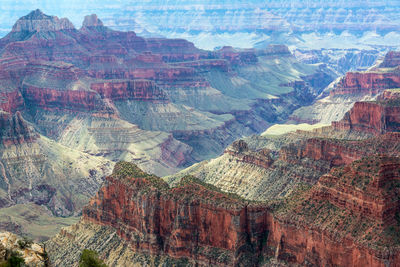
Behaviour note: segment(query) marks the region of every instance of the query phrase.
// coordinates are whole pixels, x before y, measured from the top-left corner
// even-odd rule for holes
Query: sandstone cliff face
[[[341,80],[335,89],[331,91],[330,95],[332,96],[336,95],[367,94],[376,94],[386,89],[392,88],[396,88],[400,87],[400,75],[398,71],[392,72],[376,72],[372,71],[363,73],[357,72],[348,72],[345,77]]]
[[[132,81],[115,82],[93,83],[91,85],[91,89],[97,92],[104,98],[110,99],[115,101],[128,100],[155,101],[163,101],[167,100],[167,97],[163,91],[159,89],[153,81],[143,80],[136,80]]]
[[[291,163],[299,163],[302,159],[307,158],[317,161],[326,161],[330,167],[344,165],[367,156],[385,154],[395,156],[399,156],[400,134],[395,132],[382,135],[376,137],[358,141],[341,140],[325,138],[313,138],[290,144],[283,147],[282,148],[279,155],[281,160]]]
[[[167,184],[157,177],[147,175],[134,166],[127,163],[117,163],[112,177],[107,178],[107,182],[97,195],[83,211],[83,218],[97,224],[110,226],[117,230],[118,235],[130,243],[131,248],[136,251],[152,254],[165,254],[174,258],[186,257],[194,259],[202,265],[209,264],[223,266],[242,265],[247,263],[251,266],[256,264],[256,256],[262,249],[261,241],[266,234],[266,221],[267,211],[264,207],[250,206],[241,200],[207,188],[206,184],[200,184],[188,177],[183,179],[180,186],[170,189]],[[215,259],[210,253],[216,253]]]
[[[335,168],[312,188],[303,185],[297,188],[289,198],[266,205],[249,203],[233,195],[227,195],[212,186],[186,176],[177,187],[169,188],[167,184],[157,177],[146,174],[135,166],[127,163],[118,163],[112,175],[98,193],[83,210],[83,219],[79,224],[63,231],[48,243],[50,258],[58,264],[72,263],[79,255],[82,242],[89,247],[98,251],[107,263],[126,262],[127,266],[142,264],[157,266],[165,264],[167,258],[172,258],[171,263],[185,259],[181,264],[185,266],[197,265],[234,266],[266,266],[277,261],[284,261],[286,265],[341,266],[397,266],[400,258],[400,238],[392,232],[400,227],[396,217],[400,210],[397,195],[400,178],[398,157],[378,157],[359,160],[340,168]],[[121,252],[117,255],[109,246],[116,248],[115,234],[129,250],[117,249]],[[102,240],[108,238],[107,246],[96,242],[96,236]]]
[[[82,91],[62,91],[46,88],[39,88],[31,86],[27,86],[23,88],[23,93],[26,103],[29,105],[35,106],[46,110],[46,109],[55,111],[62,110],[67,110],[75,112],[89,112],[112,113],[113,111],[108,108],[101,100],[98,94],[94,92]]]
[[[34,142],[40,136],[35,133],[22,117],[20,112],[16,112],[13,116],[8,113],[0,113],[0,138],[1,142],[4,147],[8,147],[12,145],[15,145]]]
[[[389,99],[387,102],[386,100],[375,102],[356,102],[351,110],[345,114],[344,118],[340,121],[331,123],[333,127],[340,130],[349,130],[377,134],[382,134],[386,132],[396,132],[400,131],[400,107],[398,99]]]
[[[356,162],[342,169],[334,169],[331,173],[320,178],[313,194],[313,198],[317,200],[327,200],[332,204],[338,207],[347,209],[362,216],[388,224],[396,223],[395,217],[400,208],[396,194],[397,189],[392,187],[400,178],[399,170],[400,166],[397,158],[378,157],[365,159],[361,162]]]
[[[398,200],[396,193],[399,183],[399,162],[398,158],[377,157],[357,161],[343,168],[333,169],[329,175],[323,176],[316,186],[311,189],[295,195],[274,212],[274,218],[270,220],[271,233],[269,237],[269,244],[275,247],[277,257],[288,262],[304,264],[308,263],[314,266],[398,266],[400,257],[399,242],[398,236],[388,233],[399,228],[399,222],[393,219],[399,211]]]

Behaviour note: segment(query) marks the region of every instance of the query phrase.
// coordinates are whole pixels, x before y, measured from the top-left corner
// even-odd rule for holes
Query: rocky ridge
[[[131,249],[138,252],[156,256],[164,255],[176,259],[184,257],[203,266],[211,264],[221,266],[244,265],[254,265],[257,258],[252,258],[263,250],[262,240],[266,237],[266,210],[258,205],[248,203],[237,196],[224,194],[214,187],[203,183],[192,177],[185,177],[179,186],[171,188],[160,178],[146,174],[135,166],[128,163],[123,162],[117,164],[112,175],[98,194],[83,211],[83,222],[89,222],[111,227],[117,230],[117,235],[128,242]],[[48,243],[49,251],[60,250],[55,246],[58,240]],[[53,260],[59,264],[65,263],[60,256]],[[68,232],[63,232],[57,238],[61,239]],[[130,211],[125,210],[127,206],[131,207]],[[144,213],[144,217],[138,215]],[[215,235],[215,231],[221,234]],[[140,218],[145,218],[143,222]]]
[[[79,254],[81,236],[89,232],[90,240],[84,241],[89,247],[98,251],[109,265],[132,260],[127,266],[138,264],[148,264],[152,266],[160,266],[164,263],[207,266],[211,264],[218,266],[268,266],[277,261],[290,265],[311,263],[316,266],[330,264],[342,266],[384,266],[385,263],[396,264],[400,254],[398,236],[392,235],[400,225],[396,218],[399,211],[397,195],[400,163],[398,157],[374,157],[355,161],[343,167],[332,169],[330,173],[321,177],[318,183],[312,187],[305,185],[299,186],[288,198],[268,203],[250,203],[237,196],[220,192],[216,187],[204,183],[192,177],[185,176],[177,187],[169,188],[167,184],[159,178],[145,173],[130,163],[118,163],[112,176],[84,210],[81,222],[63,231],[47,243],[52,261],[58,264],[73,263]],[[107,257],[105,252],[110,250],[94,242],[94,232],[101,237],[107,232],[114,240],[116,234],[130,248],[129,252],[125,249],[118,255],[112,252],[112,257]],[[388,243],[393,248],[389,251],[385,250]]]

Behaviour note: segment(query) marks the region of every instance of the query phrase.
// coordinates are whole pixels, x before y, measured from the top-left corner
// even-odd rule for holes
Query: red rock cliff
[[[273,216],[269,217],[270,233],[268,243],[274,250],[275,256],[287,262],[310,266],[400,266],[400,240],[396,233],[400,228],[399,222],[393,219],[399,212],[399,202],[397,196],[399,188],[399,171],[400,163],[399,158],[376,157],[362,160],[338,169],[333,169],[331,173],[321,178],[320,182],[310,190],[302,189],[295,193],[291,198],[276,209]]]
[[[400,131],[400,103],[399,99],[389,99],[388,101],[368,102],[356,102],[351,110],[345,114],[344,118],[340,121],[331,123],[333,127],[340,130],[350,130],[375,134],[381,134],[387,132],[396,132]]]
[[[107,178],[106,183],[83,211],[83,220],[114,228],[119,236],[129,242],[133,250],[150,255],[164,255],[174,258],[189,258],[200,265],[231,266],[261,266],[260,256],[276,258],[290,264],[318,266],[388,266],[400,266],[400,238],[390,235],[390,231],[400,230],[400,225],[396,218],[400,211],[400,203],[398,199],[400,176],[400,161],[398,157],[374,157],[364,159],[333,170],[312,188],[303,186],[296,190],[289,199],[277,202],[271,205],[251,204],[235,196],[222,193],[212,186],[203,183],[191,177],[184,177],[179,187],[171,188],[157,177],[146,174],[130,163],[118,163],[112,176]]]
[[[266,169],[270,167],[273,163],[274,162],[270,154],[271,151],[267,149],[263,149],[259,151],[249,151],[248,146],[246,142],[242,140],[239,140],[234,142],[231,146],[226,149],[224,153],[226,153],[235,157],[237,161],[252,164]]]
[[[91,84],[91,89],[99,93],[102,98],[108,98],[114,100],[129,100],[127,99],[136,100],[148,101],[157,100],[167,100],[166,94],[160,89],[156,85],[153,81],[145,80],[134,80],[132,81],[108,81],[101,83],[95,83]]]
[[[348,72],[344,78],[340,81],[336,88],[332,90],[330,94],[333,96],[336,95],[366,94],[376,94],[386,89],[392,88],[396,88],[400,87],[400,74],[397,70],[396,72]]]
[[[295,164],[302,164],[301,159],[310,159],[316,162],[321,161],[329,162],[331,167],[344,165],[367,156],[379,155],[384,154],[394,156],[400,156],[400,133],[395,132],[377,136],[373,138],[357,141],[351,141],[323,138],[313,138],[297,143],[295,143],[282,147],[279,154],[279,158],[284,161]],[[315,168],[319,165],[315,164]]]
[[[13,116],[8,113],[2,113],[0,110],[0,141],[3,146],[7,146],[33,142],[39,137],[28,125],[21,115],[20,112],[16,112]]]
[[[249,205],[244,201],[222,193],[211,186],[197,181],[193,178],[185,177],[179,187],[170,188],[160,178],[145,174],[135,166],[128,163],[118,163],[114,170],[113,177],[108,177],[106,184],[97,195],[83,211],[83,219],[99,224],[112,226],[123,239],[128,240],[134,250],[152,254],[165,254],[173,258],[188,257],[194,259],[200,263],[224,266],[232,266],[240,263],[244,266],[255,266],[263,245],[261,241],[266,236],[267,226],[267,211],[263,206]]]

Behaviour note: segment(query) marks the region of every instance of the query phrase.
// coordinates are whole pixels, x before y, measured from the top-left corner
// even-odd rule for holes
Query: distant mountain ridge
[[[305,48],[313,48],[314,44],[318,38],[333,47],[355,48],[361,44],[370,48],[377,46],[396,46],[399,40],[400,22],[398,18],[399,8],[397,1],[282,1],[278,0],[270,1],[243,1],[239,0],[231,1],[160,1],[126,1],[107,6],[107,1],[94,2],[89,0],[84,3],[76,1],[60,1],[59,5],[42,4],[42,9],[62,17],[72,18],[75,25],[80,24],[80,18],[88,13],[95,13],[102,17],[105,25],[117,30],[133,30],[138,33],[147,36],[165,36],[171,38],[175,37],[188,39],[201,48],[211,49],[225,45],[246,48],[274,43],[296,45]],[[4,14],[12,18],[17,18],[16,13],[13,9],[13,3],[6,0]],[[12,26],[0,23],[0,27],[6,32]],[[37,7],[27,5],[24,12]]]

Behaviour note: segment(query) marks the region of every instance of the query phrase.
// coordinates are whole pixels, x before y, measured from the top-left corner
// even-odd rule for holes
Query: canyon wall
[[[389,234],[390,229],[396,232],[400,225],[394,218],[399,211],[399,203],[395,193],[398,188],[400,162],[398,158],[375,157],[361,160],[340,168],[335,168],[327,175],[323,176],[317,184],[312,188],[294,196],[286,203],[274,210],[274,216],[269,219],[270,228],[269,245],[274,247],[277,257],[289,263],[299,263],[303,265],[322,266],[399,266],[400,258],[400,250],[397,235]]]
[[[263,266],[278,262],[291,266],[295,264],[317,266],[388,266],[397,266],[400,258],[400,248],[396,237],[387,235],[387,229],[400,227],[394,218],[399,211],[399,204],[392,187],[398,187],[400,161],[395,157],[380,157],[360,160],[339,168],[335,168],[313,187],[301,186],[286,200],[273,202],[269,204],[251,203],[235,195],[220,192],[217,188],[189,176],[183,178],[177,186],[171,188],[159,178],[145,173],[130,163],[122,162],[117,164],[112,174],[98,193],[83,210],[83,218],[79,224],[63,231],[49,242],[47,247],[51,258],[60,264],[70,261],[80,253],[76,248],[81,246],[75,240],[83,240],[81,236],[96,231],[100,237],[105,230],[112,236],[114,231],[122,240],[128,244],[131,252],[108,257],[104,254],[100,254],[109,264],[135,254],[141,255],[142,264],[149,261],[151,266],[162,266],[162,261],[150,261],[155,257],[168,257],[177,260],[186,259],[184,265],[198,264],[200,266]],[[91,240],[90,245],[94,250],[105,251],[104,245],[97,245]],[[352,184],[356,176],[366,177]],[[385,250],[386,244],[393,244],[390,251]],[[64,243],[68,251],[74,251],[69,255],[65,254]],[[126,266],[134,266],[132,262]],[[139,258],[135,257],[136,264]]]
[[[261,206],[247,204],[238,197],[226,195],[210,185],[204,184],[191,177],[187,177],[182,180],[180,186],[170,189],[167,184],[157,177],[145,174],[135,166],[128,163],[118,163],[115,168],[112,177],[108,177],[106,184],[83,211],[83,219],[99,224],[110,226],[117,230],[118,235],[129,242],[132,249],[136,251],[152,254],[166,254],[174,258],[186,257],[195,259],[203,265],[209,264],[223,266],[229,266],[248,263],[252,267],[257,257],[251,258],[260,253],[262,248],[261,240],[265,237],[267,229],[266,222],[267,210]],[[215,258],[209,253],[216,253]]]
[[[331,96],[340,95],[365,94],[376,94],[385,90],[385,89],[396,88],[400,88],[400,74],[398,71],[390,72],[369,71],[367,72],[350,72],[346,73],[345,77],[341,79],[336,88],[331,91],[330,94]]]
[[[337,122],[332,122],[332,126],[336,129],[345,131],[349,130],[374,134],[382,134],[388,132],[396,132],[400,131],[400,110],[399,99],[392,99],[375,102],[356,102],[351,110],[347,112],[342,120]]]

